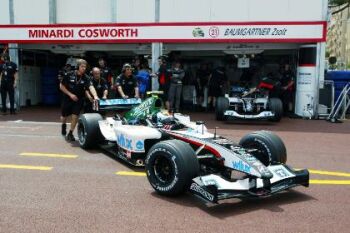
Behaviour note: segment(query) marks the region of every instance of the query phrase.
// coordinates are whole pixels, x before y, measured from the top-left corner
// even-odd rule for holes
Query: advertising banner
[[[238,43],[251,42],[283,42],[287,43],[296,42],[322,42],[326,40],[326,22],[269,22],[225,23],[155,23],[133,24],[66,24],[44,25],[0,25],[0,43],[140,43],[163,42],[167,43],[220,42],[234,42]]]

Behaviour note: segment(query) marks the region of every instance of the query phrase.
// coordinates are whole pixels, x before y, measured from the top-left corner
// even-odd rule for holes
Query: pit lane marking
[[[21,156],[36,157],[46,157],[55,158],[59,158],[74,159],[78,157],[78,155],[68,154],[62,154],[46,153],[35,153],[25,152],[20,154]]]
[[[8,164],[0,164],[0,168],[7,169],[15,169],[32,170],[37,170],[46,171],[50,171],[54,168],[53,167],[43,166],[34,166],[24,165]]]
[[[310,180],[309,183],[312,184],[317,184],[324,185],[322,184],[329,185],[350,185],[350,180]]]
[[[144,176],[142,177],[146,176],[146,173],[144,172],[137,172],[123,171],[119,171],[115,173],[116,175],[127,176]]]
[[[326,171],[318,170],[308,169],[309,173],[314,174],[324,175],[335,176],[346,177],[350,177],[350,173],[340,172],[336,172]]]

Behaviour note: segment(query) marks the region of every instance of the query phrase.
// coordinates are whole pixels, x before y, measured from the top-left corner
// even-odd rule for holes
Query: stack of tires
[[[42,86],[42,103],[45,105],[58,105],[60,102],[60,94],[59,87],[58,74],[58,70],[53,68],[44,68],[42,74],[42,78],[41,82]]]

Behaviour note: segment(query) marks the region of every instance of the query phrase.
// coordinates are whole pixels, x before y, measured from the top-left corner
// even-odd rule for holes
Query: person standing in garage
[[[111,70],[108,66],[107,68],[106,62],[103,58],[99,58],[98,62],[99,66],[98,68],[100,69],[101,75],[102,78],[107,81],[108,87],[109,88],[111,88],[113,84],[113,75]]]
[[[196,83],[196,89],[198,100],[198,104],[202,105],[204,100],[205,100],[205,93],[207,90],[208,86],[208,82],[210,78],[211,74],[207,63],[202,63],[196,73],[197,82]],[[204,106],[208,105],[207,104],[206,102]]]
[[[162,99],[165,103],[166,106],[164,107],[168,110],[170,110],[169,105],[168,96],[168,92],[170,84],[170,75],[169,70],[167,64],[166,58],[165,56],[161,56],[158,58],[159,68],[157,73],[159,85],[159,91],[163,91]]]
[[[289,64],[284,64],[284,66],[281,73],[281,99],[283,103],[283,105],[284,113],[288,115],[288,114],[292,114],[293,109],[294,95],[294,91],[295,77],[291,69]]]
[[[131,98],[140,98],[138,85],[137,78],[133,75],[132,71],[132,67],[130,64],[126,63],[125,65],[124,63],[122,70],[122,74],[117,77],[115,86],[120,97],[124,99]]]
[[[71,116],[71,120],[70,131],[66,136],[66,140],[71,142],[75,141],[73,134],[75,128],[77,124],[79,115],[83,107],[85,95],[85,91],[89,90],[93,97],[95,101],[99,100],[95,89],[89,77],[86,73],[87,63],[84,59],[79,59],[77,62],[77,70],[71,72],[64,76],[60,84],[60,90],[65,94],[64,97],[62,107],[62,133],[66,130],[65,127],[66,117]]]
[[[18,69],[17,64],[13,63],[15,62],[10,61],[10,58],[7,53],[2,56],[2,60],[5,62],[0,66],[0,79],[1,87],[2,109],[2,113],[6,115],[7,109],[6,104],[7,94],[9,95],[10,105],[10,114],[15,114],[15,110],[14,106],[15,100],[15,88],[17,87],[18,79]]]
[[[168,96],[170,110],[173,111],[178,112],[179,110],[181,98],[183,83],[183,79],[185,75],[185,71],[181,68],[181,63],[178,61],[176,61],[173,69],[170,70],[171,77],[170,78],[170,84]]]
[[[223,95],[224,94],[223,92],[224,86],[227,81],[227,79],[225,73],[224,67],[220,66],[213,70],[210,80],[209,78],[208,89],[208,110],[216,109],[215,108],[216,102],[216,98]]]

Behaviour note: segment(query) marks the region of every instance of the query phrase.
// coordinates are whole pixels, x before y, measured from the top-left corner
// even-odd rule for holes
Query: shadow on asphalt
[[[206,204],[205,202],[189,193],[179,197],[167,197],[161,196],[155,192],[152,192],[152,197],[159,198],[165,201],[169,201],[178,205],[184,205],[190,207],[195,207],[199,208],[214,217],[221,219],[234,216],[256,211],[262,209],[267,210],[273,212],[284,212],[283,205],[287,205],[295,203],[311,201],[317,199],[304,193],[294,190],[289,190],[273,195],[273,196],[255,199],[246,199],[242,200],[238,199],[231,199],[224,201],[220,204],[215,205],[211,204]]]

